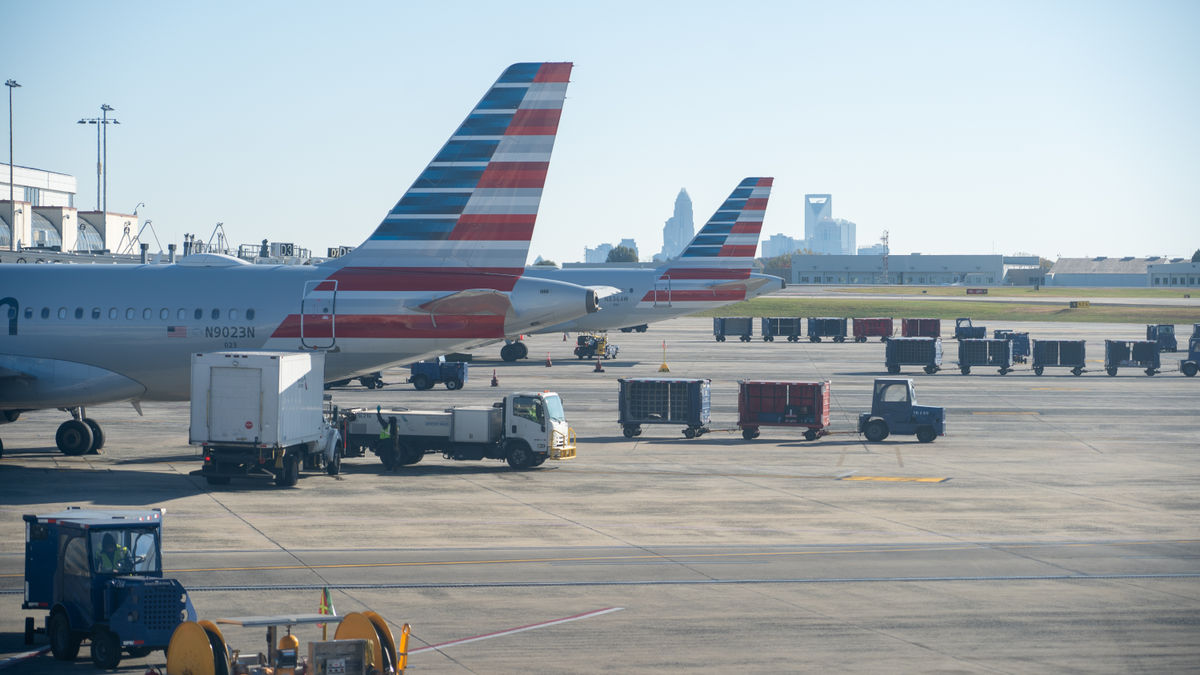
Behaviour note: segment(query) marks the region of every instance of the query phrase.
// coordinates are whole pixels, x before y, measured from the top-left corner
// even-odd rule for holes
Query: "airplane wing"
[[[26,379],[31,380],[36,378],[35,376],[26,372],[2,366],[0,366],[0,380],[13,379]]]
[[[475,315],[505,315],[512,307],[511,301],[508,294],[492,289],[467,289],[432,300],[417,306],[419,310],[434,314]]]

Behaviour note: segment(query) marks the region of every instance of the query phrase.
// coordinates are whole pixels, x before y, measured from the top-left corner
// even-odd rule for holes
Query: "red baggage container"
[[[930,318],[904,318],[901,325],[903,337],[929,337],[936,338],[941,336],[940,319]]]
[[[750,440],[759,436],[759,427],[797,427],[806,429],[804,438],[810,441],[828,433],[830,421],[830,381],[814,382],[780,381],[739,381],[739,426],[745,439]]]
[[[881,341],[885,341],[894,334],[894,329],[893,320],[890,316],[885,318],[853,318],[853,335],[856,342],[866,342],[868,337],[880,337]]]

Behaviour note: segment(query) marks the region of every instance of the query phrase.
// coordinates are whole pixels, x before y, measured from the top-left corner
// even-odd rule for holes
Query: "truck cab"
[[[1200,334],[1194,334],[1189,338],[1188,353],[1187,359],[1181,363],[1181,370],[1185,376],[1194,377],[1200,369]]]
[[[120,662],[122,649],[133,656],[144,656],[154,649],[165,649],[175,628],[184,620],[195,620],[195,611],[183,587],[174,579],[162,579],[161,544],[161,508],[144,511],[99,511],[71,508],[63,512],[46,515],[26,515],[25,597],[21,608],[49,610],[44,624],[55,659],[75,660],[83,638],[91,639],[91,657],[97,668],[115,668]],[[29,641],[33,620],[29,617],[26,632]]]
[[[905,378],[876,378],[873,389],[872,408],[869,413],[860,413],[858,429],[870,442],[880,442],[892,434],[915,435],[920,442],[928,443],[945,434],[945,408],[917,405],[913,380]]]
[[[986,326],[981,326],[977,327],[973,326],[971,318],[957,318],[955,321],[955,339],[977,339],[986,337]]]
[[[1157,342],[1160,352],[1177,352],[1178,345],[1173,324],[1150,324],[1146,326],[1146,339]]]
[[[575,438],[567,423],[561,398],[554,392],[519,392],[508,396],[498,404],[504,408],[506,461],[514,468],[526,468],[542,464],[548,458],[567,459],[575,456]]]

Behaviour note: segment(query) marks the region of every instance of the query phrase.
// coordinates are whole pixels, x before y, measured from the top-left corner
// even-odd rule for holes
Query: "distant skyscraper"
[[[594,248],[589,248],[585,247],[585,263],[606,263],[609,252],[614,248],[612,244],[607,243],[603,243]]]
[[[686,190],[681,188],[675,200],[673,216],[666,220],[663,230],[663,249],[656,258],[669,259],[677,257],[692,239],[694,235],[694,229],[692,205],[691,199]]]
[[[804,248],[804,241],[793,238],[783,234],[776,234],[762,241],[761,249],[763,258],[771,258],[794,253],[798,250]]]
[[[804,212],[805,218],[805,244],[813,253],[835,255],[853,255],[857,254],[856,243],[856,223],[843,219],[835,219],[832,215],[832,196],[828,194],[806,194]]]
[[[812,242],[817,237],[817,225],[821,220],[832,220],[832,196],[828,194],[805,194],[804,216],[805,236],[806,241]]]

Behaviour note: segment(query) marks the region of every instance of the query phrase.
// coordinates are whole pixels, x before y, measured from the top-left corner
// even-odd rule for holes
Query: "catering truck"
[[[418,463],[427,453],[440,453],[448,459],[459,460],[497,459],[506,461],[513,469],[525,469],[539,466],[548,459],[562,460],[574,458],[576,450],[576,439],[566,420],[561,398],[554,392],[517,392],[509,395],[489,406],[463,406],[438,411],[398,409],[355,409],[343,411],[341,428],[345,441],[345,452],[349,457],[369,450],[377,455],[387,469]],[[386,424],[387,437],[380,437]],[[395,422],[395,434],[391,428],[393,418]]]

